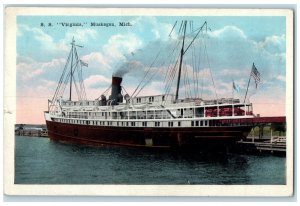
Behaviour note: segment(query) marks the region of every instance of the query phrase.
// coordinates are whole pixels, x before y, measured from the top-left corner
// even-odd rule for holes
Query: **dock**
[[[281,136],[279,137],[272,137],[271,139],[267,140],[263,140],[259,139],[255,141],[243,140],[237,142],[238,147],[237,145],[239,151],[243,151],[243,153],[269,153],[274,154],[272,153],[281,154],[285,154],[286,152],[286,138],[285,136]]]
[[[286,116],[278,116],[276,117],[256,117],[252,119],[248,119],[244,120],[253,125],[252,131],[251,131],[246,139],[238,141],[236,145],[237,152],[246,153],[269,153],[273,154],[274,153],[282,155],[286,154]]]
[[[23,136],[40,137],[48,137],[48,132],[46,126],[47,125],[38,125],[20,124],[16,124],[15,127],[15,135],[19,136]]]

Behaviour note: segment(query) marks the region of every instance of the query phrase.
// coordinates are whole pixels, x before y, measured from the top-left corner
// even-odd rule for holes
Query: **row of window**
[[[135,127],[164,127],[162,126],[169,127],[181,127],[181,121],[171,121],[167,122],[169,124],[165,124],[166,122],[158,122],[160,121],[151,122],[141,121],[143,122],[127,121],[104,121],[86,120],[66,119],[57,118],[54,121],[65,123],[74,124],[88,125],[101,126],[117,126],[130,127],[128,126]],[[191,128],[192,127],[196,127],[217,126],[234,126],[241,125],[241,123],[239,122],[232,123],[228,122],[221,122],[217,120],[200,120],[196,121],[190,121]]]
[[[134,127],[139,125],[138,122],[118,122],[118,121],[113,124],[113,122],[109,121],[101,121],[83,120],[65,119],[56,119],[56,121],[64,123],[77,124],[89,125],[104,126],[130,126]],[[159,127],[162,126],[162,123],[157,121],[153,123],[155,127]],[[150,126],[149,122],[142,122],[142,126],[145,127]],[[172,127],[175,125],[174,122],[168,122],[168,127]],[[182,122],[178,121],[176,126],[180,127]]]
[[[204,120],[200,121],[191,121],[191,125],[192,127],[197,126],[209,126],[209,121],[207,120]]]
[[[165,126],[172,127],[181,127],[181,121],[170,121],[165,124],[165,122],[158,122],[160,121],[151,122],[141,121],[143,122],[127,121],[115,121],[117,122],[111,121],[104,121],[86,120],[66,119],[57,118],[54,121],[65,123],[74,124],[88,125],[101,126],[118,126],[129,127],[127,126],[136,127],[161,127]],[[222,122],[215,120],[201,120],[197,121],[190,121],[191,128],[192,127],[196,127],[217,126],[233,126],[240,125],[242,124],[238,122],[234,123],[230,123]]]
[[[62,105],[73,106],[81,106],[85,105],[90,106],[95,106],[99,105],[99,101],[88,101],[84,102],[62,102]]]

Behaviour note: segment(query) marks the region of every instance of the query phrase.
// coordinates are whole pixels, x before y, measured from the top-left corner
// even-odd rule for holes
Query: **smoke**
[[[143,64],[139,61],[135,60],[130,61],[126,62],[119,67],[116,72],[114,72],[113,76],[119,77],[123,77],[125,74],[136,71],[140,71],[144,68]]]
[[[132,75],[138,76],[142,76],[144,75],[144,71],[151,66],[152,67],[156,67],[161,66],[162,62],[166,60],[167,58],[167,54],[169,54],[172,43],[174,44],[173,39],[170,40],[172,41],[163,41],[159,39],[150,42],[147,44],[135,50],[128,51],[127,53],[123,54],[123,59],[118,62],[118,65],[114,66],[114,75],[119,77],[123,77],[125,75],[129,73]],[[160,53],[159,57],[156,56]]]

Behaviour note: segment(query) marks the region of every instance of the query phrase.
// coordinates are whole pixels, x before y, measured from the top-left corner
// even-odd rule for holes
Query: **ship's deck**
[[[236,122],[245,123],[261,124],[276,123],[285,123],[286,121],[286,117],[284,116],[276,116],[274,117],[260,117],[248,118],[244,118],[226,119],[222,120],[222,121],[230,123],[238,123]]]

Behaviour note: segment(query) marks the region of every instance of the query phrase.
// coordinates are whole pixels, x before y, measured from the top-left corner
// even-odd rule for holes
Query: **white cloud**
[[[96,39],[97,35],[97,32],[95,30],[91,29],[77,29],[74,31],[66,33],[65,37],[65,41],[71,42],[74,36],[74,40],[77,42],[87,42],[90,38],[92,39]]]
[[[216,38],[224,38],[228,37],[233,38],[239,37],[243,39],[247,39],[247,37],[243,31],[239,28],[235,26],[229,26],[231,25],[227,26],[226,26],[218,30],[213,31],[209,32],[208,31],[209,36]]]
[[[129,33],[127,34],[117,34],[110,37],[107,44],[103,46],[103,53],[105,50],[105,54],[108,56],[113,58],[114,59],[120,59],[124,58],[124,54],[129,54],[132,52],[133,52],[142,46],[142,42],[135,34]]]
[[[230,77],[232,78],[239,77],[247,75],[245,70],[241,69],[230,68],[228,69],[227,67],[226,69],[222,69],[220,72],[220,74],[221,76]]]
[[[52,52],[63,51],[69,51],[70,49],[69,45],[74,37],[75,41],[77,42],[84,43],[88,41],[90,39],[95,39],[97,35],[96,31],[92,29],[76,29],[75,31],[66,33],[64,38],[56,42],[53,38],[41,29],[36,27],[32,28],[24,24],[18,24],[17,33],[18,37],[22,36],[25,33],[31,34],[35,40],[39,42],[43,48],[48,50]]]
[[[273,54],[281,54],[286,51],[285,50],[286,39],[285,35],[277,36],[278,35],[274,35],[270,36],[268,36],[263,40],[265,41],[255,42],[257,47],[263,49],[264,49],[269,52]]]
[[[60,43],[56,43],[52,37],[39,28],[34,27],[32,28],[29,27],[29,26],[22,24],[18,24],[17,32],[19,37],[23,35],[26,33],[33,36],[34,39],[38,42],[39,42],[42,48],[52,52],[59,51],[67,51],[68,49],[65,44]]]
[[[87,89],[88,88],[92,88],[100,84],[106,84],[110,85],[111,83],[111,79],[107,78],[102,75],[93,75],[89,76],[86,80],[85,78],[84,83]]]
[[[56,81],[52,81],[44,79],[41,79],[42,84],[44,87],[49,89],[50,88],[56,88],[57,84],[57,82]]]
[[[43,63],[34,61],[29,63],[22,62],[17,64],[17,75],[21,80],[26,81],[31,81],[45,73],[54,72],[56,72],[56,70],[62,69],[65,63],[65,59],[61,58],[62,59],[53,59],[49,62],[45,62]]]
[[[161,22],[157,20],[157,18],[150,16],[146,16],[142,17],[139,17],[135,19],[132,21],[135,26],[135,27],[139,28],[139,31],[144,31],[148,32],[149,30],[150,27],[152,29],[150,30],[155,39],[159,39],[163,41],[168,39],[173,26],[172,24],[164,23]],[[177,38],[177,36],[176,32],[172,32],[171,38]]]
[[[279,75],[275,78],[281,81],[285,81],[284,82],[286,81],[286,77],[282,75]]]
[[[88,63],[89,67],[99,68],[101,70],[109,70],[111,69],[111,65],[110,65],[108,60],[102,53],[98,52],[93,52],[89,54],[81,57],[81,58],[84,62]]]
[[[107,70],[112,70],[111,73],[112,73],[116,72],[119,68],[121,66],[125,63],[128,62],[132,55],[136,50],[142,46],[142,40],[137,37],[136,35],[129,33],[127,34],[117,34],[110,37],[107,43],[101,49],[101,54],[100,52],[96,52],[86,56],[87,57],[83,57],[83,59],[85,58],[91,60],[91,62],[96,60],[97,62],[94,66],[99,68],[101,69],[102,67]]]
[[[34,63],[35,61],[33,58],[26,56],[19,55],[17,52],[17,64],[20,63]]]
[[[155,35],[156,39],[165,40],[167,40],[169,37],[169,35],[173,27],[173,25],[159,22],[156,18],[151,18],[151,22],[153,29],[150,31]],[[177,38],[177,33],[176,35],[174,31],[171,36],[173,38]]]

